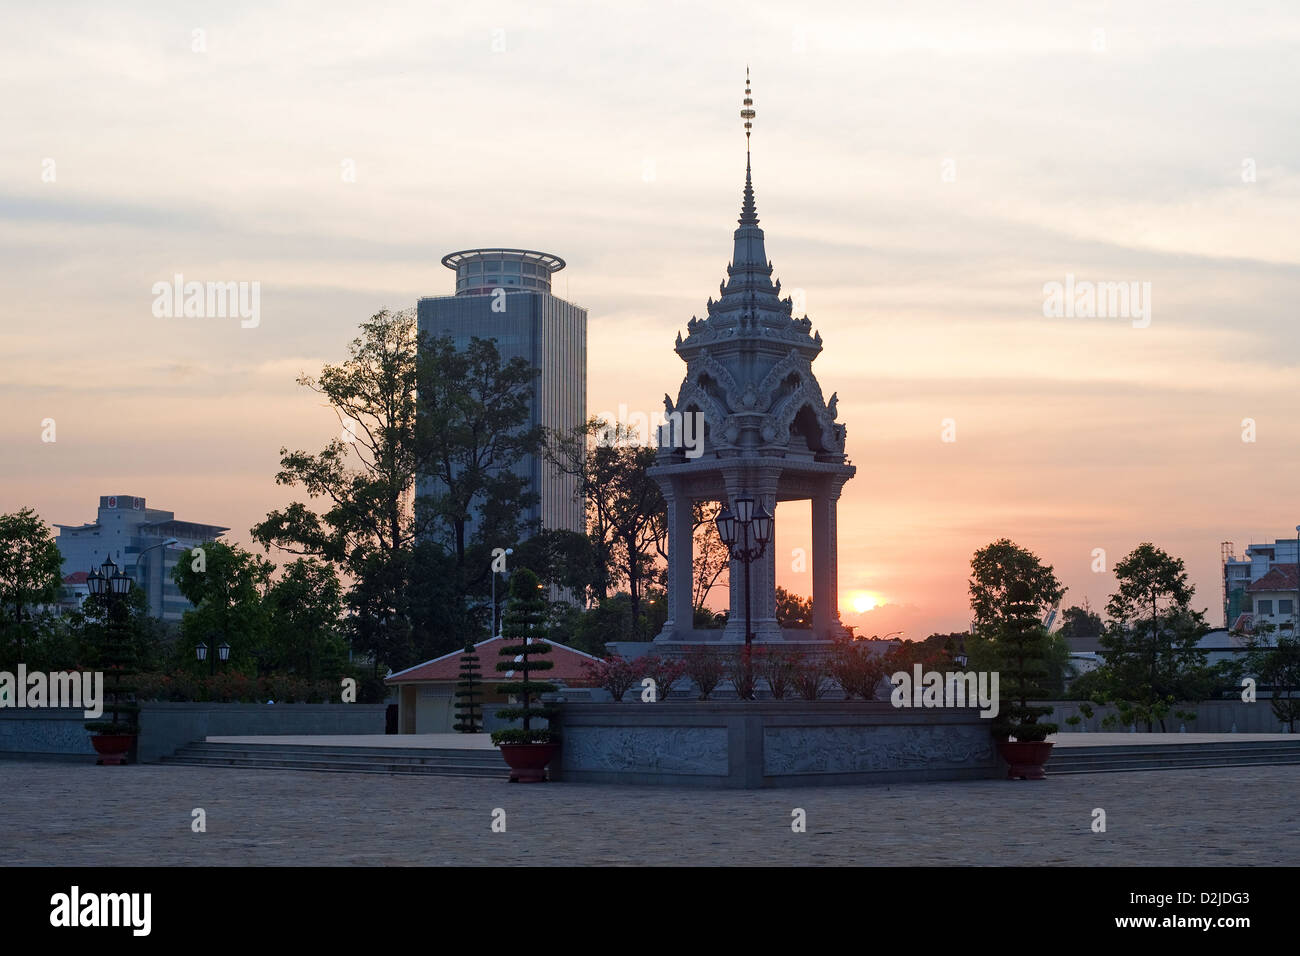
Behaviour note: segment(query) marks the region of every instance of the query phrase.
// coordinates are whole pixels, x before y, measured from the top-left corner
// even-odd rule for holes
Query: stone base
[[[744,629],[714,628],[683,630],[670,630],[666,628],[650,642],[654,653],[662,653],[675,647],[685,648],[694,645],[706,645],[727,648],[744,647]],[[809,649],[827,649],[838,639],[848,637],[848,632],[841,629],[826,635],[818,635],[809,629],[773,628],[756,632],[754,646],[779,647],[792,650]]]
[[[1005,776],[1006,770],[996,751],[988,722],[974,708],[921,710],[897,709],[887,702],[831,701],[640,702],[629,700],[619,703],[567,703],[556,722],[563,745],[551,777],[565,781],[734,788],[755,788],[990,778]]]

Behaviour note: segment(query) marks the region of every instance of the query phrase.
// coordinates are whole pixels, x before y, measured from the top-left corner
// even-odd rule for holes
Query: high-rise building
[[[551,294],[551,276],[565,267],[565,262],[557,256],[525,249],[467,249],[446,255],[441,262],[456,273],[455,295],[420,298],[417,309],[419,331],[431,337],[450,336],[457,348],[466,348],[472,337],[495,340],[503,362],[520,356],[540,371],[531,405],[531,425],[569,434],[586,420],[586,310]],[[541,456],[527,456],[516,469],[540,500],[524,513],[525,521],[536,528],[585,531],[585,506],[578,496],[577,479],[557,473]]]
[[[63,576],[74,592],[84,581],[84,575],[110,558],[143,589],[150,614],[164,620],[177,622],[192,605],[180,593],[172,578],[172,571],[179,560],[188,557],[189,549],[218,538],[230,529],[206,523],[176,520],[174,512],[147,508],[144,498],[125,495],[100,496],[96,521],[80,525],[55,524],[59,531],[56,541],[63,558]]]

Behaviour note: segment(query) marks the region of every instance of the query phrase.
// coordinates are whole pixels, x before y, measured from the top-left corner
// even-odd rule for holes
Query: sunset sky
[[[840,589],[844,620],[868,634],[966,629],[970,553],[1006,535],[1057,567],[1071,602],[1103,606],[1114,578],[1091,570],[1096,547],[1111,564],[1146,539],[1185,559],[1211,623],[1220,624],[1219,546],[1291,536],[1300,520],[1300,122],[1300,9],[1285,3],[985,3],[700,4],[660,3],[220,3],[10,5],[0,37],[0,408],[0,512],[30,504],[50,523],[91,520],[99,494],[136,494],[184,519],[231,525],[233,540],[295,493],[274,484],[281,445],[316,450],[338,430],[333,415],[293,379],[342,358],[359,321],[453,289],[441,255],[474,246],[527,247],[565,257],[553,291],[590,309],[588,410],[657,409],[685,371],[671,344],[724,278],[744,180],[744,139],[738,114],[748,64],[755,96],[754,185],[768,252],[786,291],[800,290],[826,349],[814,366],[826,397],[836,391],[856,475],[840,500]],[[261,282],[261,322],[154,317],[152,286],[179,273],[192,280]],[[1044,284],[1076,280],[1151,283],[1152,318],[1044,318]],[[806,503],[779,512],[781,583],[807,595],[812,576],[788,571],[786,553],[808,542]],[[44,418],[56,419],[57,442],[41,442]],[[852,603],[867,594],[881,606],[859,614]],[[944,419],[955,422],[956,442],[941,441]]]

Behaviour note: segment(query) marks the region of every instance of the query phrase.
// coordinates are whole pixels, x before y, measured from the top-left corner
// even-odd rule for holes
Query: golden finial
[[[750,72],[747,65],[746,72],[746,81],[745,96],[743,102],[743,107],[739,114],[744,121],[744,126],[748,144],[752,128],[752,122],[756,115],[752,106],[753,102],[751,96]]]

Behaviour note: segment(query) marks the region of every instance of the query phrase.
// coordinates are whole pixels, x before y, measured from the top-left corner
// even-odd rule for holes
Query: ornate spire
[[[742,225],[756,225],[758,221],[752,185],[752,173],[750,157],[750,139],[752,128],[752,122],[756,115],[753,105],[749,70],[747,66],[745,95],[740,115],[744,122],[747,158],[746,169],[746,178],[741,218],[737,221]]]

